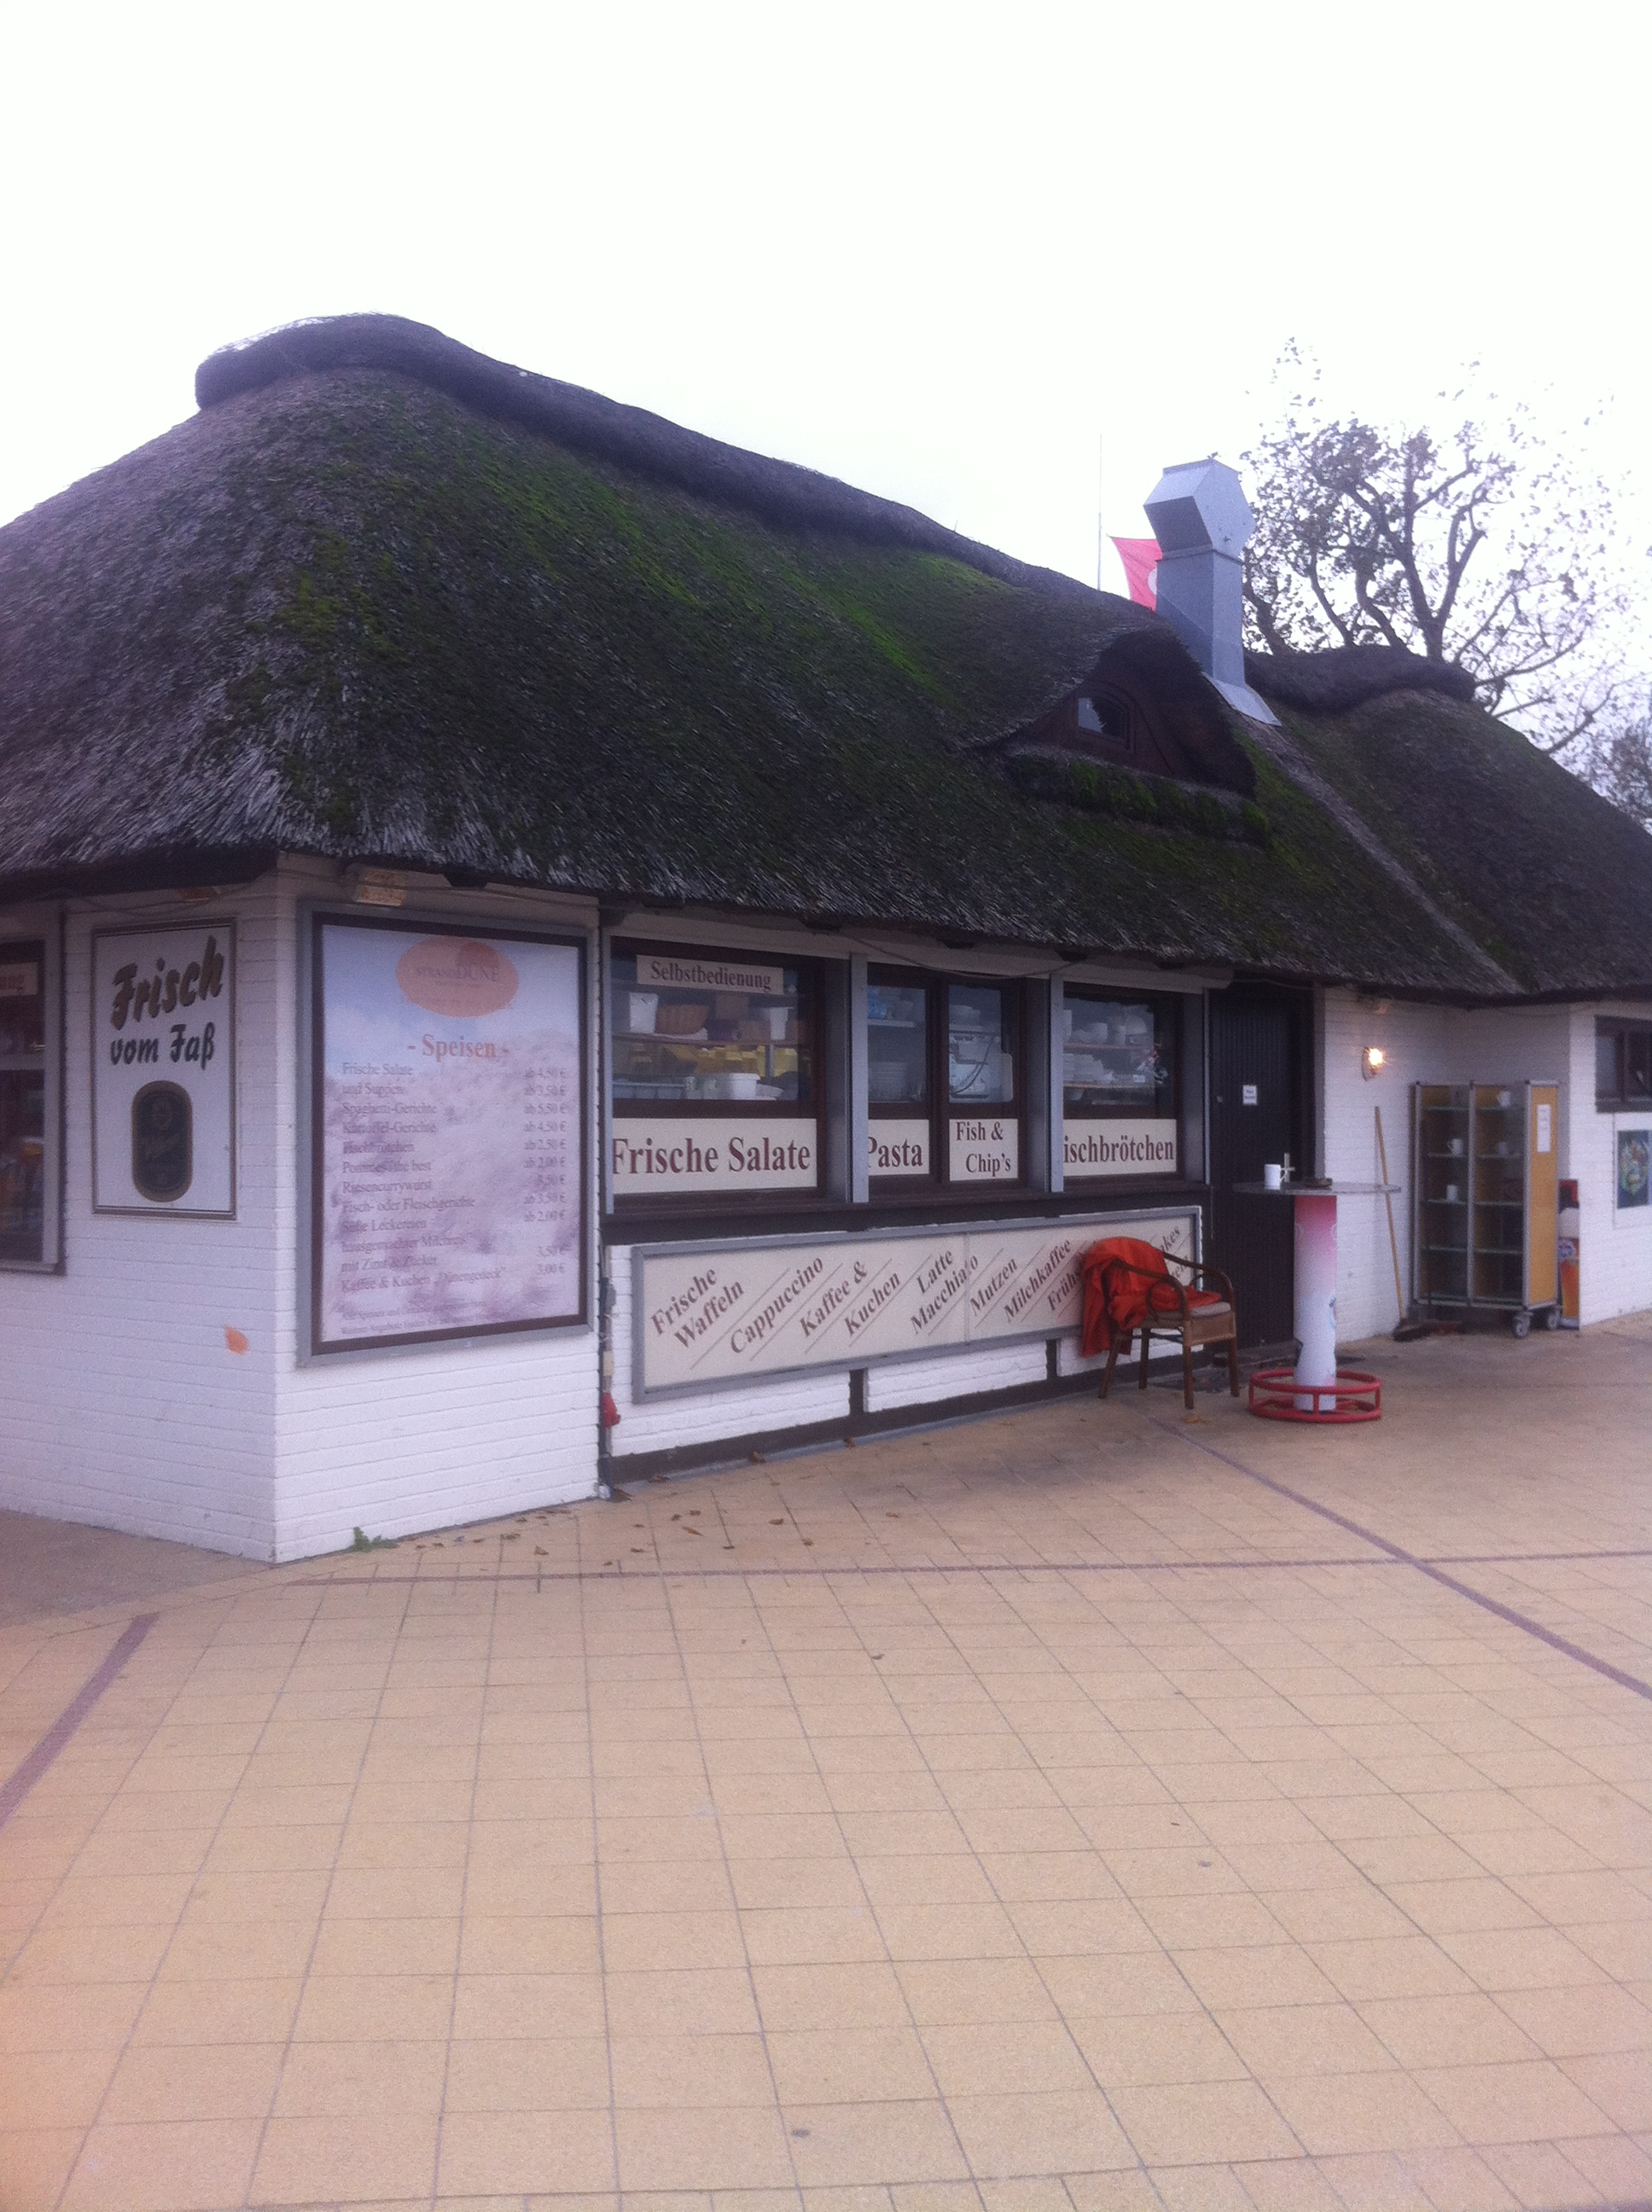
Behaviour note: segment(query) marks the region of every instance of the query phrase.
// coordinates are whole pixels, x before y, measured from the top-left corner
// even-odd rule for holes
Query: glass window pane
[[[612,962],[613,1095],[616,1102],[660,1103],[716,1102],[762,1104],[810,1103],[812,1094],[812,1011],[803,971],[760,956],[659,955],[616,952]]]
[[[1624,1095],[1627,1100],[1639,1104],[1652,1097],[1652,1030],[1635,1029],[1625,1032],[1624,1039],[1625,1053]]]
[[[46,1044],[45,945],[41,940],[0,940],[0,1066],[15,1065],[18,1060],[44,1060]]]
[[[1619,1038],[1617,1031],[1597,1023],[1596,1036],[1596,1091],[1598,1103],[1610,1103],[1621,1097],[1619,1063]]]
[[[1013,1037],[1010,1028],[1009,994],[1005,988],[976,984],[950,984],[947,988],[948,1017],[948,1078],[950,1102],[957,1105],[975,1106],[1011,1103],[1015,1097]]]
[[[0,1259],[39,1262],[44,1255],[46,1181],[45,1107],[46,1085],[44,1071],[15,1069],[0,1070]]]
[[[868,1098],[872,1109],[926,1107],[929,1099],[927,993],[925,988],[870,981],[867,991]]]
[[[1172,1114],[1174,1065],[1170,1015],[1156,1003],[1085,998],[1067,993],[1062,1009],[1064,1104],[1068,1114],[1108,1114],[1162,1119]]]

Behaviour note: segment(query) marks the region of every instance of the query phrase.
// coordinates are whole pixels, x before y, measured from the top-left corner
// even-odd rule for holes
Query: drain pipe
[[[610,986],[612,927],[624,910],[599,907],[596,945],[597,975],[593,994],[596,1018],[596,1057],[598,1098],[598,1392],[597,1411],[598,1445],[598,1498],[606,1500],[613,1498],[611,1435],[620,1419],[612,1393],[614,1375],[613,1316],[615,1299],[610,1249],[604,1231],[614,1209],[610,1180],[610,1140],[612,1116],[612,1085],[610,1041]]]

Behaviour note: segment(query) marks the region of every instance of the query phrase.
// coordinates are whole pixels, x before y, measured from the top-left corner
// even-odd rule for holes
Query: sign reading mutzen
[[[173,926],[96,933],[93,947],[92,1073],[94,1206],[98,1211],[232,1218],[235,1212],[234,1038],[235,949],[234,923],[217,922],[202,927]]]
[[[1081,1265],[1084,1251],[1108,1231],[1137,1237],[1191,1258],[1198,1255],[1198,1212],[1186,1209],[1151,1214],[745,1243],[711,1247],[640,1248],[635,1255],[635,1389],[639,1393],[684,1389],[817,1367],[844,1367],[986,1343],[1073,1334],[1082,1320]]]

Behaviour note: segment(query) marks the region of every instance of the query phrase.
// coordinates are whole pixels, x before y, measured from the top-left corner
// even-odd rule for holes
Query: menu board
[[[312,1350],[318,1352],[578,1322],[585,1313],[585,1119],[582,1080],[582,947],[568,942],[331,918],[317,922],[314,952],[314,1144]]]
[[[640,1248],[635,1258],[635,1389],[639,1395],[823,1366],[852,1366],[972,1345],[1075,1333],[1082,1321],[1081,1264],[1084,1252],[1107,1233],[1133,1236],[1189,1258],[1198,1257],[1198,1211],[1181,1209],[1155,1213],[794,1240],[758,1240],[718,1248]]]

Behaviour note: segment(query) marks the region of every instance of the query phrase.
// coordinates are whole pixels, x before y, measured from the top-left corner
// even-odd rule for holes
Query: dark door
[[[1211,1237],[1206,1257],[1228,1274],[1234,1285],[1241,1346],[1279,1345],[1294,1337],[1294,1211],[1287,1200],[1235,1194],[1235,1184],[1262,1182],[1264,1165],[1289,1155],[1297,1176],[1312,1173],[1303,1109],[1303,1084],[1309,1050],[1309,1001],[1302,994],[1239,983],[1210,997],[1210,1090]]]

